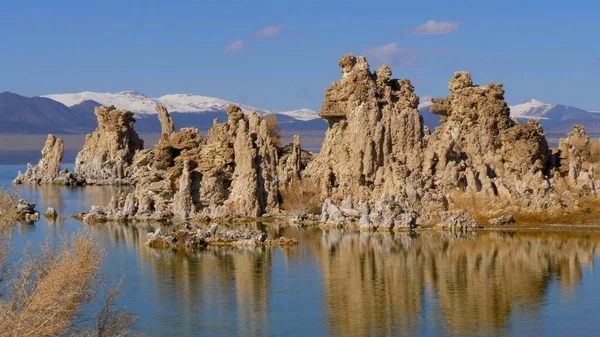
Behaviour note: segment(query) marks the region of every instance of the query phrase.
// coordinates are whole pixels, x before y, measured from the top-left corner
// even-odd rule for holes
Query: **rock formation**
[[[322,149],[301,175],[318,180],[323,198],[327,199],[322,211],[322,221],[332,223],[359,223],[362,229],[390,230],[398,224],[412,223],[403,214],[417,214],[420,223],[441,221],[442,228],[472,228],[466,218],[449,211],[465,209],[489,216],[497,216],[507,212],[541,212],[577,205],[576,198],[597,195],[593,166],[584,164],[591,158],[588,142],[582,128],[577,127],[554,153],[549,147],[540,124],[533,120],[520,124],[510,118],[510,111],[504,99],[502,84],[474,85],[469,72],[457,72],[449,83],[450,96],[432,100],[431,112],[441,115],[441,125],[432,133],[425,129],[417,109],[418,99],[409,80],[392,80],[390,67],[381,66],[372,74],[364,58],[346,54],[339,62],[343,76],[328,89],[319,115],[330,123]],[[476,210],[464,200],[470,199],[488,201],[485,209]]]
[[[108,206],[95,206],[89,213],[79,214],[85,221],[130,220],[186,220],[199,217],[206,218],[255,217],[280,213],[285,191],[302,182],[311,182],[319,203],[324,200],[320,222],[329,225],[350,225],[365,230],[397,231],[410,230],[418,224],[439,224],[440,228],[463,231],[478,228],[479,223],[469,218],[475,215],[480,219],[507,219],[514,213],[548,213],[570,207],[577,208],[582,198],[597,198],[596,161],[600,161],[600,143],[593,146],[582,127],[578,127],[554,150],[549,147],[541,125],[533,120],[523,124],[511,119],[502,84],[475,85],[469,72],[456,72],[448,84],[450,95],[432,100],[431,112],[440,115],[441,125],[432,132],[424,127],[418,108],[419,99],[409,79],[393,79],[391,68],[382,65],[372,73],[365,58],[347,54],[338,61],[343,77],[328,88],[319,114],[329,125],[320,154],[314,155],[302,150],[297,136],[292,145],[278,146],[278,135],[271,122],[255,113],[245,114],[236,105],[227,107],[228,120],[222,124],[216,121],[204,139],[196,128],[175,129],[173,120],[164,106],[156,108],[162,128],[161,139],[152,150],[142,150],[142,142],[133,129],[133,113],[103,106],[97,109],[99,128],[87,137],[85,146],[77,157],[75,172],[89,183],[104,184],[136,184],[133,193],[114,196]],[[39,165],[44,174],[56,175],[56,169],[44,156]],[[304,214],[295,214],[297,219],[312,218]]]
[[[35,204],[30,204],[27,200],[23,199],[19,199],[16,206],[17,210],[17,219],[26,221],[31,222],[39,220],[40,216],[39,212],[35,210]]]
[[[51,221],[53,221],[57,219],[58,217],[57,211],[53,208],[52,207],[48,207],[44,215],[45,218]]]
[[[426,137],[421,117],[417,109],[419,101],[409,80],[391,79],[391,69],[383,65],[372,74],[365,58],[346,55],[338,61],[344,77],[327,89],[322,107],[318,114],[330,123],[321,151],[305,170],[302,176],[320,181],[322,197],[329,198],[329,204],[340,205],[340,213],[323,210],[322,219],[332,223],[349,218],[354,221],[361,219],[362,228],[376,228],[382,214],[387,213],[382,229],[391,230],[396,219],[403,213],[411,213],[417,204],[424,200],[444,206],[439,197],[426,190],[428,182],[422,178],[423,152]],[[371,217],[369,212],[380,200],[379,206],[385,204],[394,205],[392,213],[380,209]]]
[[[566,176],[566,184],[568,189],[576,191],[578,197],[592,196],[597,197],[598,182],[594,180],[595,178],[595,167],[594,162],[598,160],[593,158],[593,156],[590,138],[586,135],[584,126],[575,125],[573,131],[569,133],[568,138],[560,140],[558,148],[555,154],[555,163],[559,167],[555,173],[555,181]]]
[[[74,173],[84,178],[87,184],[108,184],[112,185],[127,184],[132,183],[132,177],[128,169],[136,152],[143,149],[143,142],[133,128],[135,121],[132,112],[117,109],[113,107],[100,107],[94,109],[98,120],[98,126],[92,134],[88,134],[83,147],[76,157]]]
[[[84,221],[131,220],[184,220],[206,215],[211,218],[226,218],[234,216],[256,217],[279,212],[280,200],[279,187],[299,175],[303,166],[299,138],[286,150],[275,145],[265,120],[256,113],[244,114],[239,107],[231,105],[227,108],[228,118],[227,122],[215,124],[204,139],[196,128],[184,128],[175,132],[169,113],[162,107],[157,108],[163,132],[160,140],[154,149],[138,151],[132,159],[127,171],[135,182],[135,192],[115,196],[107,207],[93,207],[89,213],[79,215]]]
[[[64,149],[64,144],[61,138],[58,137],[53,134],[49,134],[41,153],[43,154],[37,166],[33,166],[29,163],[27,169],[24,174],[19,171],[17,176],[13,182],[15,184],[52,184],[77,185],[81,183],[78,179],[66,170],[60,171]]]
[[[158,105],[155,109],[158,115],[159,123],[160,121],[162,134],[168,136],[175,131],[174,122],[174,121],[170,116],[167,110],[164,106],[160,105]]]
[[[63,141],[54,135],[50,134],[42,151],[42,158],[35,168],[30,163],[25,174],[19,173],[13,182],[17,184],[32,183],[44,183],[66,185],[83,185],[87,184],[112,185],[124,185],[131,184],[134,180],[133,172],[129,168],[136,153],[143,149],[143,142],[133,128],[135,121],[132,112],[117,109],[113,107],[101,107],[96,108],[95,113],[98,120],[98,127],[92,134],[88,134],[84,145],[76,158],[74,171],[72,173],[67,170],[60,171],[64,148]],[[167,113],[163,130],[169,131],[169,124],[172,130],[173,121]],[[164,113],[158,108],[159,118],[164,118]]]
[[[207,228],[193,228],[189,223],[185,227],[168,234],[164,233],[163,229],[159,227],[154,233],[147,233],[147,245],[154,248],[197,248],[211,245],[216,246],[240,246],[253,247],[276,246],[294,246],[298,245],[298,241],[293,238],[290,239],[282,237],[272,239],[267,237],[266,233],[259,230],[253,229],[237,230],[239,229],[220,229],[216,223]]]

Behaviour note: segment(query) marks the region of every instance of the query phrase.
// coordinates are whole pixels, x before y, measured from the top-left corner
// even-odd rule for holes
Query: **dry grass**
[[[100,272],[100,267],[103,257],[103,252],[95,243],[90,233],[80,233],[69,239],[63,238],[61,248],[53,249],[47,244],[41,247],[41,253],[37,255],[25,250],[21,259],[12,266],[10,275],[5,273],[5,285],[2,289],[8,290],[0,299],[0,336],[50,336],[63,335],[92,336],[125,336],[135,319],[131,312],[114,308],[114,300],[118,295],[118,287],[108,292],[100,313],[95,316],[87,329],[81,330],[81,326],[85,322],[82,313],[87,306],[97,301],[97,290],[103,283]],[[0,252],[8,251],[5,240],[0,248]]]
[[[497,197],[490,197],[481,193],[477,194],[468,192],[456,191],[457,192],[451,193],[450,210],[465,211],[473,214],[473,218],[482,224],[485,225],[489,224],[489,219],[500,216],[510,214],[510,202]]]
[[[19,215],[16,208],[17,202],[20,197],[19,191],[12,189],[8,189],[0,187],[0,221],[5,220],[12,220],[17,219]]]
[[[295,179],[286,187],[281,190],[282,204],[282,208],[288,213],[293,215],[310,214],[316,214],[320,213],[323,201],[320,197],[320,192],[319,185],[313,179]]]
[[[277,146],[281,146],[282,144],[283,133],[279,128],[279,123],[276,116],[273,114],[268,114],[264,119],[266,123],[267,127],[267,131],[273,145]]]
[[[456,192],[451,194],[450,210],[462,210],[473,214],[473,218],[478,221],[483,225],[488,225],[491,218],[507,215],[513,215],[517,224],[526,226],[533,225],[563,224],[566,225],[596,225],[600,224],[598,220],[600,215],[600,199],[592,197],[577,198],[578,207],[568,207],[551,210],[537,211],[521,211],[519,205],[511,204],[510,200],[503,200],[499,198],[488,197],[482,195],[464,192]],[[566,185],[566,181],[555,187],[558,194],[561,191],[568,191],[572,188]]]
[[[599,225],[600,205],[600,200],[592,197],[587,197],[578,200],[578,207],[573,207],[563,208],[549,212],[516,212],[514,215],[516,222],[523,225],[542,225],[553,224],[576,225]]]

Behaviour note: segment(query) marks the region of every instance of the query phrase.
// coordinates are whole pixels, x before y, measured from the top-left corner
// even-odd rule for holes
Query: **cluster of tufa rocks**
[[[228,120],[221,124],[217,120],[204,139],[196,128],[183,128],[175,131],[173,120],[163,106],[156,107],[162,127],[162,137],[152,150],[138,150],[127,165],[123,166],[124,178],[135,182],[135,191],[114,196],[108,206],[94,206],[89,213],[78,215],[86,221],[182,221],[196,217],[227,218],[236,216],[257,217],[267,213],[272,214],[280,212],[280,189],[299,177],[306,162],[301,151],[299,136],[289,147],[277,147],[273,130],[269,130],[266,120],[256,113],[244,114],[239,107],[232,105],[227,108]]]
[[[278,246],[282,247],[287,246],[296,246],[299,242],[294,238],[289,239],[284,237],[273,239],[268,238],[266,234],[260,230],[250,229],[239,230],[235,229],[219,229],[218,224],[213,224],[208,228],[202,229],[198,228],[194,228],[189,224],[185,224],[183,228],[170,233],[165,233],[161,227],[157,228],[154,233],[147,233],[147,240],[146,244],[153,248],[198,248],[208,246],[238,246],[255,247]]]
[[[431,112],[440,115],[441,124],[433,133],[426,128],[417,108],[419,101],[409,80],[392,79],[390,67],[382,66],[372,73],[365,58],[346,55],[338,61],[344,75],[328,89],[319,115],[330,123],[321,151],[302,173],[303,178],[309,177],[319,182],[322,197],[327,199],[323,208],[322,221],[332,223],[358,222],[362,228],[390,230],[400,224],[401,229],[415,225],[411,217],[416,216],[416,222],[425,223],[442,219],[441,228],[474,228],[479,226],[468,221],[469,215],[458,215],[452,210],[461,210],[464,196],[490,202],[485,215],[520,211],[539,212],[577,205],[576,197],[597,196],[597,183],[593,180],[593,170],[584,165],[590,154],[585,152],[586,137],[582,127],[576,127],[567,140],[562,140],[558,150],[551,151],[540,124],[533,120],[522,124],[510,118],[510,110],[504,99],[504,91],[501,84],[474,85],[469,72],[457,72],[449,83],[450,96],[432,100]]]
[[[365,58],[347,54],[338,61],[343,77],[327,89],[322,107],[318,112],[329,124],[320,153],[312,155],[301,150],[299,136],[287,147],[281,147],[266,120],[256,113],[244,114],[238,106],[227,107],[228,120],[222,123],[216,121],[204,139],[196,128],[176,129],[172,118],[164,107],[156,107],[163,134],[154,149],[143,149],[143,144],[133,129],[134,118],[130,112],[102,107],[97,109],[99,128],[87,137],[85,146],[77,157],[74,173],[76,181],[98,184],[135,184],[133,193],[115,195],[107,206],[94,206],[90,212],[79,214],[85,221],[186,220],[199,217],[215,219],[233,217],[255,217],[282,213],[282,191],[294,181],[314,181],[317,198],[324,201],[320,222],[330,225],[353,225],[365,230],[399,231],[412,229],[419,223],[439,222],[442,228],[468,230],[479,226],[464,212],[457,212],[469,206],[465,199],[486,201],[485,216],[491,218],[520,211],[539,212],[577,206],[578,198],[598,196],[588,143],[583,127],[578,127],[554,150],[549,147],[540,124],[532,119],[524,124],[510,118],[510,110],[504,99],[504,90],[501,84],[474,85],[469,72],[456,72],[448,85],[450,95],[432,100],[431,112],[440,115],[441,126],[432,131],[425,127],[418,109],[419,100],[409,79],[393,79],[390,67],[382,66],[372,72]],[[63,142],[50,135],[39,164],[18,177],[16,182],[55,182],[63,176],[59,171]],[[297,220],[310,217],[296,214]],[[511,223],[506,218],[498,222]]]
[[[113,107],[96,107],[95,112],[98,122],[98,127],[93,133],[86,136],[85,144],[76,157],[74,171],[70,172],[66,169],[60,171],[64,150],[64,143],[60,138],[52,134],[49,135],[42,151],[42,158],[36,167],[28,163],[28,169],[24,174],[19,172],[13,183],[18,184],[44,184],[77,185],[93,184],[98,185],[130,185],[134,180],[129,167],[135,154],[143,148],[143,142],[133,128],[135,121],[132,112],[117,109]]]
[[[81,176],[72,173],[65,169],[60,171],[64,150],[64,144],[62,139],[52,134],[49,134],[42,151],[42,157],[36,167],[29,163],[25,173],[18,172],[17,176],[12,183],[17,184],[49,184],[72,185],[81,185],[85,182]]]

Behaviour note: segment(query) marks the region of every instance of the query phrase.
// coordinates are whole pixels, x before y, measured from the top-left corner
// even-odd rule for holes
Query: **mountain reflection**
[[[538,314],[544,309],[544,300],[551,284],[556,283],[562,292],[571,292],[581,284],[584,267],[593,268],[594,256],[600,241],[600,233],[519,232],[515,233],[485,232],[463,236],[437,232],[409,233],[351,233],[292,228],[273,225],[250,224],[246,226],[264,229],[271,236],[297,237],[301,246],[291,249],[210,248],[192,252],[178,252],[154,250],[143,245],[147,230],[142,227],[117,225],[95,226],[95,230],[112,242],[122,243],[137,250],[142,264],[149,264],[154,281],[154,296],[166,318],[175,315],[179,326],[169,332],[183,334],[202,334],[269,335],[270,304],[279,294],[271,292],[274,279],[288,273],[300,264],[316,263],[322,279],[322,291],[305,296],[323,296],[323,319],[327,335],[363,336],[376,335],[390,336],[423,334],[478,335],[496,335],[510,332],[510,319],[519,312]],[[283,254],[285,268],[274,269],[274,254]]]

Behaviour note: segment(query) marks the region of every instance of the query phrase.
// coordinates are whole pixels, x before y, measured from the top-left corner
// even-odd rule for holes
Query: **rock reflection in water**
[[[540,311],[550,282],[558,277],[562,291],[569,291],[581,282],[583,266],[593,266],[593,257],[600,241],[598,234],[586,235],[546,233],[483,233],[479,235],[451,236],[446,233],[427,232],[420,235],[369,233],[342,234],[338,232],[324,232],[321,246],[317,254],[324,274],[330,335],[415,335],[423,328],[425,303],[429,302],[432,311],[426,316],[438,318],[443,329],[453,335],[496,335],[506,328],[514,306],[523,306],[524,310]],[[428,322],[428,329],[436,329],[435,322]]]
[[[593,266],[593,259],[600,240],[600,233],[576,233],[530,232],[508,233],[485,232],[462,235],[444,232],[404,233],[352,233],[252,223],[245,226],[266,231],[271,236],[297,237],[300,241],[300,247],[281,250],[286,267],[274,269],[274,255],[280,249],[216,248],[180,252],[153,250],[143,245],[149,228],[108,224],[92,228],[113,240],[137,249],[142,268],[147,267],[154,279],[153,296],[157,304],[160,319],[177,321],[177,328],[163,333],[200,334],[269,335],[273,317],[278,315],[270,306],[279,294],[272,292],[274,279],[292,270],[299,264],[316,262],[321,273],[325,334],[346,336],[439,334],[462,335],[500,335],[510,332],[510,319],[517,313],[528,312],[534,321],[544,308],[544,299],[552,283],[557,282],[562,292],[571,292],[581,284],[583,268]],[[321,296],[312,292],[306,296]]]
[[[255,336],[268,335],[268,296],[272,249],[213,247],[192,251],[155,250],[145,246],[146,236],[152,229],[147,226],[126,225],[109,223],[93,227],[95,231],[115,242],[124,241],[130,246],[138,247],[143,266],[150,262],[151,271],[155,279],[155,297],[160,306],[161,316],[167,317],[177,312],[177,327],[173,330],[160,333],[167,335],[174,333],[188,335],[213,334],[225,331],[242,336]],[[262,224],[250,223],[243,227],[265,230],[269,235],[277,235],[279,226],[265,228]]]

